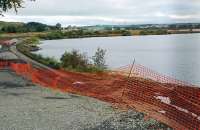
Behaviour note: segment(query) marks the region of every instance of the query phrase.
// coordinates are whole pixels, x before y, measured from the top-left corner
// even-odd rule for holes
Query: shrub
[[[106,69],[106,63],[105,65],[106,61],[105,58],[106,50],[104,50],[100,48],[98,48],[96,52],[95,53],[95,54],[92,58],[95,66],[98,68],[103,70]]]
[[[56,31],[54,32],[50,32],[46,34],[40,35],[38,36],[41,38],[47,40],[59,39],[63,39],[64,37],[63,33],[60,31]]]
[[[28,53],[26,53],[24,54],[31,58],[45,65],[55,69],[59,69],[60,67],[60,63],[56,60],[54,59],[56,58],[48,57],[43,57],[42,55],[38,54]]]
[[[62,56],[60,60],[61,60],[61,64],[63,68],[73,69],[78,70],[82,70],[88,67],[89,66],[89,62],[85,54],[81,54],[79,51],[75,50],[71,51],[73,52],[65,52]]]
[[[106,51],[102,49],[98,48],[96,53],[95,54],[92,59],[93,59],[94,64],[91,64],[88,59],[86,55],[85,54],[81,54],[79,51],[75,50],[74,50],[71,52],[66,52],[62,55],[61,60],[60,58],[62,68],[75,71],[86,72],[101,72],[105,70],[106,69],[105,60],[105,55]]]
[[[81,54],[79,51],[75,50],[74,50],[71,52],[65,52],[62,56],[60,60],[62,62],[59,62],[53,58],[49,57],[44,57],[41,55],[35,54],[30,52],[30,50],[29,46],[26,46],[22,43],[18,44],[17,43],[17,48],[20,52],[33,59],[43,64],[53,68],[56,69],[62,68],[65,69],[74,71],[85,72],[101,72],[105,71],[106,67],[105,62],[105,50],[98,48],[97,51],[93,57],[94,64],[91,64],[85,54]]]
[[[149,29],[145,30],[142,30],[140,33],[140,35],[160,35],[167,34],[167,30],[163,29],[158,29],[154,30]]]
[[[24,44],[34,45],[38,45],[40,42],[38,37],[28,37],[30,38],[25,38],[23,41]]]

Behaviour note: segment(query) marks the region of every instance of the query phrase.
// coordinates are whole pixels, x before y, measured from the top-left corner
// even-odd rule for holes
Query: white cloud
[[[161,12],[156,12],[155,15],[157,17],[166,17],[166,14],[165,14]]]
[[[59,22],[65,25],[72,24],[84,25],[87,24],[107,24],[138,23],[160,23],[183,22],[200,22],[199,12],[200,12],[200,0],[151,0],[147,1],[141,0],[75,0],[71,1],[67,0],[36,0],[36,2],[26,2],[25,7],[27,8],[20,9],[17,15],[11,11],[7,13],[6,17],[0,19],[0,20],[15,21],[22,21],[26,22],[31,21],[35,21],[44,22],[50,24],[54,24]]]
[[[179,15],[173,14],[168,16],[173,19],[180,19],[181,21],[181,19],[185,20],[190,19],[194,19],[200,17],[200,15],[196,14],[197,15]]]

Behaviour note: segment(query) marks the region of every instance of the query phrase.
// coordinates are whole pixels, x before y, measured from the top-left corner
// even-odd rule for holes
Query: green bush
[[[81,54],[79,51],[75,50],[74,50],[71,52],[66,52],[62,55],[61,60],[60,58],[62,68],[64,68],[70,70],[84,72],[100,72],[105,71],[106,67],[105,62],[105,55],[106,51],[102,49],[98,48],[96,53],[95,54],[92,59],[93,59],[94,64],[90,63],[86,55],[85,54]]]
[[[122,31],[122,36],[131,36],[131,32],[126,30]]]
[[[62,56],[60,60],[61,60],[61,64],[63,68],[75,69],[79,69],[77,70],[82,69],[87,68],[87,67],[89,64],[89,62],[86,56],[86,55],[79,53],[79,51],[75,50],[71,51],[73,52],[65,52]]]
[[[103,70],[106,69],[106,63],[105,58],[106,50],[104,50],[100,48],[98,48],[96,52],[95,53],[95,54],[92,58],[93,61],[95,66],[98,68]]]
[[[46,57],[41,56],[43,55],[30,53],[25,53],[25,55],[26,55],[34,60],[35,60],[47,66],[55,69],[59,69],[60,67],[60,63],[56,60],[54,59],[56,58]]]
[[[106,51],[102,49],[98,48],[97,51],[93,57],[93,60],[94,64],[91,63],[85,54],[81,54],[79,51],[75,50],[74,50],[71,52],[65,52],[62,56],[60,60],[62,62],[59,62],[53,58],[48,57],[44,57],[41,55],[35,54],[30,52],[30,50],[29,46],[25,46],[22,42],[21,44],[17,44],[17,48],[20,52],[34,60],[39,62],[45,65],[55,69],[59,69],[61,68],[73,71],[84,72],[101,72],[105,71],[106,67],[105,62],[105,55]]]
[[[40,42],[39,38],[37,37],[27,37],[29,38],[25,38],[23,41],[24,44],[34,45],[38,45]]]
[[[167,30],[163,29],[157,29],[155,30],[148,29],[140,31],[140,35],[160,35],[167,34]]]
[[[40,35],[38,36],[42,39],[48,40],[59,39],[63,39],[64,37],[63,33],[60,31],[56,31],[54,32],[50,32],[46,34]]]

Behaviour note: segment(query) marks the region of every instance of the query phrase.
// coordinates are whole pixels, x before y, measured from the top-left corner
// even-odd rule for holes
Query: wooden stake
[[[129,73],[127,81],[129,82],[129,79],[131,76],[132,71],[135,63],[135,59],[134,59]],[[123,98],[125,91],[127,86],[125,86],[122,93],[122,97],[120,98]]]

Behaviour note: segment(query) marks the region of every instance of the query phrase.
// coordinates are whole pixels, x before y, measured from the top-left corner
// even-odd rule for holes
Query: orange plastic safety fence
[[[3,68],[9,67],[10,63],[11,62],[5,61],[0,61],[0,69],[5,69]]]
[[[150,108],[153,107],[152,109],[143,108],[148,110],[149,113],[154,113],[156,112],[169,120],[170,121],[159,119],[162,121],[176,129],[180,128],[177,124],[185,128],[190,129],[200,129],[200,88],[188,86],[186,83],[178,81],[173,81],[172,79],[166,78],[166,82],[170,82],[177,83],[177,85],[171,84],[164,84],[150,80],[146,80],[139,78],[131,78],[128,82],[125,80],[114,82],[109,82],[106,84],[100,84],[104,86],[98,86],[101,81],[98,77],[95,82],[91,80],[91,77],[83,79],[87,83],[84,85],[80,82],[75,82],[76,86],[82,86],[74,88],[74,83],[72,79],[74,75],[69,75],[64,73],[42,69],[34,68],[29,64],[8,62],[6,61],[0,61],[0,68],[10,67],[13,70],[18,74],[28,78],[32,80],[32,82],[39,84],[43,86],[59,89],[63,91],[70,91],[76,92],[79,94],[87,95],[95,97],[111,103],[115,102],[123,104],[131,105],[138,101],[142,103],[149,104]],[[124,93],[120,90],[123,89],[123,86],[126,87],[122,100],[118,98]],[[147,77],[153,76],[158,78],[156,74],[151,74]],[[163,76],[160,80],[162,82],[164,82]],[[76,77],[76,80],[79,80],[79,77]],[[147,72],[151,73],[149,69]],[[146,70],[144,74],[145,77]],[[149,105],[144,105],[147,107]]]
[[[187,91],[185,91],[185,88],[180,86],[160,85],[155,82],[141,82],[137,80],[131,79],[133,80],[129,81],[128,87],[126,93],[126,97],[130,100],[141,101],[156,106],[160,108],[159,112],[164,115],[170,119],[174,120],[187,128],[192,129],[196,129],[198,130],[200,127],[200,97],[199,99],[200,93],[200,89],[198,88],[186,88]]]
[[[138,77],[140,77],[154,80],[155,81],[162,83],[170,83],[180,85],[192,86],[196,87],[195,86],[187,82],[178,80],[174,78],[172,78],[168,76],[161,74],[158,73],[140,64],[134,64],[133,69],[131,73],[131,76]],[[129,72],[132,66],[133,65],[128,65],[126,66],[121,67],[117,69],[116,68],[116,72],[124,74],[128,74],[131,72]]]

